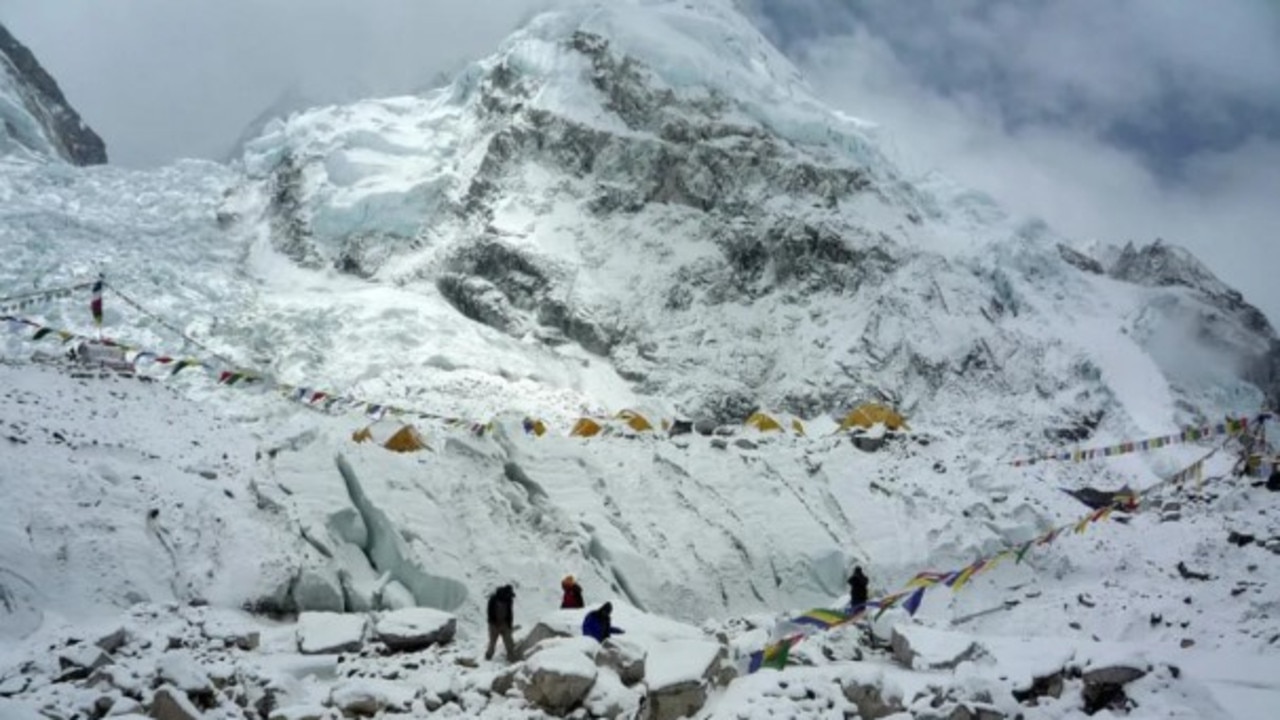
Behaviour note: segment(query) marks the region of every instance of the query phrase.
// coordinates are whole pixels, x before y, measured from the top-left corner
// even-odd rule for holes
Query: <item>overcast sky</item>
[[[910,174],[938,170],[995,196],[1015,213],[1041,216],[1065,235],[1115,242],[1166,239],[1189,247],[1277,322],[1280,317],[1280,134],[1280,3],[1267,0],[740,0],[771,39],[793,58],[829,103],[881,125],[888,151]],[[274,102],[338,100],[419,90],[493,48],[513,27],[553,0],[0,0],[0,20],[35,52],[88,122],[105,137],[113,163],[147,167],[185,155],[222,159],[248,124]]]

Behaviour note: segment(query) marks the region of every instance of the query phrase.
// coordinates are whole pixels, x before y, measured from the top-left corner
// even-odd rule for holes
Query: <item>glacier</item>
[[[768,640],[775,621],[805,608],[839,605],[852,564],[869,568],[875,592],[893,591],[918,571],[956,566],[1031,538],[1083,511],[1063,489],[1152,485],[1207,453],[1207,442],[1097,461],[1012,467],[1011,460],[1055,448],[1105,445],[1269,409],[1276,398],[1277,335],[1265,317],[1173,243],[1123,247],[1064,237],[942,177],[907,178],[879,152],[873,126],[825,108],[795,69],[728,2],[639,0],[550,11],[432,93],[303,110],[270,122],[232,164],[186,161],[151,171],[74,167],[49,147],[0,154],[0,296],[106,276],[106,335],[177,355],[204,355],[167,324],[239,367],[280,381],[492,424],[482,435],[432,418],[413,418],[431,450],[401,455],[351,439],[370,419],[291,404],[267,387],[240,389],[142,364],[136,379],[66,365],[58,345],[4,333],[0,418],[6,451],[0,516],[0,716],[40,705],[70,709],[97,701],[93,688],[67,684],[44,648],[125,625],[132,638],[115,662],[143,678],[164,652],[191,652],[211,672],[234,667],[236,691],[326,713],[358,695],[409,712],[514,718],[530,705],[493,690],[506,669],[479,661],[486,594],[513,582],[522,632],[575,625],[557,612],[559,576],[575,574],[592,604],[611,599],[624,626],[683,682],[720,662],[699,659],[708,645],[740,660]],[[1249,718],[1276,699],[1275,554],[1280,533],[1273,493],[1230,475],[1235,458],[1225,451],[1212,460],[1204,487],[980,577],[962,592],[932,591],[914,622],[895,610],[875,625],[905,628],[925,655],[978,642],[987,658],[917,673],[887,663],[869,640],[848,629],[807,640],[796,653],[804,666],[706,685],[708,717],[777,711],[843,718],[853,685],[873,673],[884,692],[950,683],[1000,696],[1039,670],[1125,661],[1153,668],[1131,693],[1147,710]],[[299,657],[293,618],[313,610],[374,615],[415,604],[457,614],[459,640],[404,667],[371,655]],[[686,418],[733,435],[566,437],[573,420],[627,408],[658,418]],[[835,432],[836,418],[867,399],[899,407],[913,429],[866,453]],[[95,335],[84,296],[23,311],[36,322]],[[758,433],[739,424],[754,409],[802,417],[808,436]],[[639,709],[639,692],[605,671],[589,707]],[[261,634],[259,651],[217,646],[222,623]],[[1076,717],[1082,710],[1063,695],[1027,717]],[[552,431],[539,439],[520,429],[526,415],[546,420]],[[412,679],[394,687],[359,682],[388,672]],[[1209,572],[1204,582],[1179,576],[1178,563]],[[575,668],[580,647],[552,648]],[[231,698],[201,712],[233,714]]]

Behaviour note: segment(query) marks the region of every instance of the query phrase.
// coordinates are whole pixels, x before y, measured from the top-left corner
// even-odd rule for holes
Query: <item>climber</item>
[[[611,624],[612,603],[606,602],[599,608],[588,613],[584,619],[583,626],[583,635],[595,638],[598,642],[603,642],[613,635],[624,634],[623,630]]]
[[[502,585],[488,598],[487,615],[489,634],[489,640],[485,656],[485,660],[492,660],[498,638],[502,639],[508,662],[514,662],[518,659],[512,636],[514,615],[513,606],[515,594],[512,585]]]
[[[585,606],[582,589],[575,579],[573,575],[567,575],[562,581],[561,586],[563,591],[563,595],[561,605],[561,609],[579,609]]]
[[[856,607],[864,604],[868,601],[869,581],[867,577],[863,572],[862,568],[858,565],[854,570],[848,581],[850,589],[850,603],[851,607]]]

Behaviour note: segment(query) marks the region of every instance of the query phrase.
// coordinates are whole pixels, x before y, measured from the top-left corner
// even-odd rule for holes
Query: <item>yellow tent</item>
[[[379,426],[374,423],[353,433],[352,438],[354,442],[359,443],[374,442],[389,450],[402,453],[409,452],[416,452],[430,449],[416,428],[411,425],[404,425],[390,433],[390,426]]]
[[[748,427],[752,427],[761,432],[784,432],[788,427],[795,434],[799,436],[805,436],[806,432],[802,421],[797,417],[782,415],[771,415],[762,411],[756,411],[744,422]]]
[[[653,425],[642,415],[630,409],[626,409],[619,412],[616,417],[619,419],[624,420],[631,429],[637,432],[653,431]]]
[[[757,411],[750,416],[746,421],[746,425],[754,428],[762,432],[779,432],[783,431],[782,425],[775,419],[771,416],[765,413]]]
[[[589,418],[584,417],[578,420],[570,432],[570,437],[594,437],[600,433],[602,429],[600,424]]]
[[[875,403],[865,403],[852,410],[840,423],[840,432],[856,427],[866,429],[876,424],[883,424],[887,429],[895,431],[903,429],[909,429],[903,417],[899,414],[886,406]]]
[[[538,437],[542,437],[546,433],[547,428],[544,422],[540,419],[532,417],[525,417],[522,422],[522,426],[526,434],[532,434]]]

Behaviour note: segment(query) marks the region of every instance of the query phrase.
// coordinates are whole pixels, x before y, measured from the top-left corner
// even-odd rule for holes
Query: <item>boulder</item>
[[[645,719],[650,720],[675,720],[679,718],[691,717],[703,708],[707,699],[706,684],[700,681],[688,681],[657,688],[651,688],[645,698]]]
[[[609,720],[617,720],[621,718],[635,718],[641,695],[635,690],[629,690],[618,677],[609,672],[601,672],[583,702],[583,707],[591,718],[601,718]]]
[[[128,632],[125,628],[121,627],[95,641],[95,645],[103,651],[109,654],[113,654],[119,651],[128,642],[129,638]]]
[[[127,715],[145,715],[145,709],[138,701],[126,696],[121,697],[115,697],[113,703],[106,712],[106,717],[115,717]]]
[[[894,627],[891,634],[890,643],[891,652],[894,660],[907,669],[912,669],[916,655],[907,636],[899,631],[897,627]]]
[[[454,638],[456,631],[456,618],[448,613],[428,608],[415,607],[390,611],[382,614],[374,624],[373,636],[393,652],[412,652],[424,649],[433,645],[449,643]]]
[[[317,705],[294,705],[274,710],[268,715],[268,720],[325,720],[328,714],[325,707]]]
[[[1056,699],[1061,697],[1064,685],[1064,674],[1060,671],[1049,675],[1033,677],[1031,686],[1024,690],[1015,689],[1013,693],[1014,697],[1018,702],[1035,704],[1036,700],[1041,697],[1050,697]]]
[[[242,616],[231,616],[218,615],[205,618],[200,626],[203,636],[214,643],[221,643],[223,647],[228,648],[234,647],[244,651],[251,651],[257,649],[261,642],[261,633],[256,622]]]
[[[1112,684],[1123,685],[1146,676],[1146,671],[1141,669],[1122,665],[1115,665],[1089,670],[1083,673],[1082,679],[1086,685],[1107,683]]]
[[[555,628],[543,622],[539,622],[522,638],[516,644],[517,657],[528,657],[530,653],[539,643],[552,638],[571,638],[571,634]]]
[[[359,650],[363,644],[367,621],[365,615],[322,612],[304,612],[299,615],[297,623],[298,650],[304,654],[332,654]]]
[[[992,706],[977,704],[962,703],[954,706],[950,713],[946,716],[946,720],[1006,720],[1007,715]]]
[[[183,692],[171,686],[166,685],[161,687],[155,692],[150,709],[150,717],[156,720],[202,720],[202,714],[195,707]]]
[[[180,651],[163,653],[156,663],[158,677],[163,681],[181,690],[186,693],[206,691],[213,687],[209,677],[194,658],[189,653]]]
[[[208,675],[188,652],[165,652],[157,662],[157,675],[161,681],[181,691],[189,698],[203,707],[208,707],[214,704],[215,690]]]
[[[678,640],[664,643],[653,650],[646,663],[646,677],[647,693],[645,699],[646,717],[652,720],[667,720],[694,715],[703,707],[707,698],[707,689],[719,669],[719,662],[724,656],[724,648],[716,642],[697,640]]]
[[[498,674],[494,677],[490,686],[490,692],[495,695],[504,696],[512,690],[515,684],[515,677],[517,673],[517,668],[512,667]]]
[[[1228,542],[1239,547],[1244,547],[1253,544],[1256,539],[1256,535],[1245,533],[1240,533],[1233,530],[1229,531]]]
[[[26,691],[31,682],[31,678],[27,676],[15,674],[4,678],[0,678],[0,698],[19,695]]]
[[[596,657],[597,665],[611,669],[618,677],[625,686],[629,687],[644,680],[646,655],[643,649],[634,644],[613,637],[603,643],[599,652]]]
[[[63,682],[87,679],[96,670],[110,664],[114,661],[98,647],[90,645],[76,645],[62,651],[58,656],[59,665],[62,673],[56,678],[56,682]]]
[[[332,689],[329,702],[348,716],[373,716],[385,710],[400,712],[408,711],[416,696],[416,691],[405,684],[383,680],[359,678],[343,682]]]
[[[577,638],[545,646],[526,660],[524,671],[516,678],[519,689],[528,701],[552,714],[564,715],[582,703],[597,677],[598,670],[591,656],[595,651],[595,640]]]
[[[250,651],[255,650],[260,646],[261,636],[259,631],[252,631],[234,636],[229,639],[235,647],[243,651]]]
[[[1122,665],[1114,665],[1085,671],[1082,678],[1084,687],[1081,692],[1085,713],[1092,715],[1106,708],[1123,711],[1129,706],[1129,700],[1124,691],[1124,685],[1146,675],[1146,670]]]
[[[890,638],[890,646],[894,659],[908,669],[931,670],[953,670],[963,662],[973,661],[989,656],[988,651],[969,637],[961,634],[944,632],[917,626],[907,628],[894,626]]]
[[[858,708],[858,717],[862,720],[878,720],[905,711],[900,698],[887,698],[878,684],[858,681],[853,679],[841,679],[841,688],[846,698]]]

